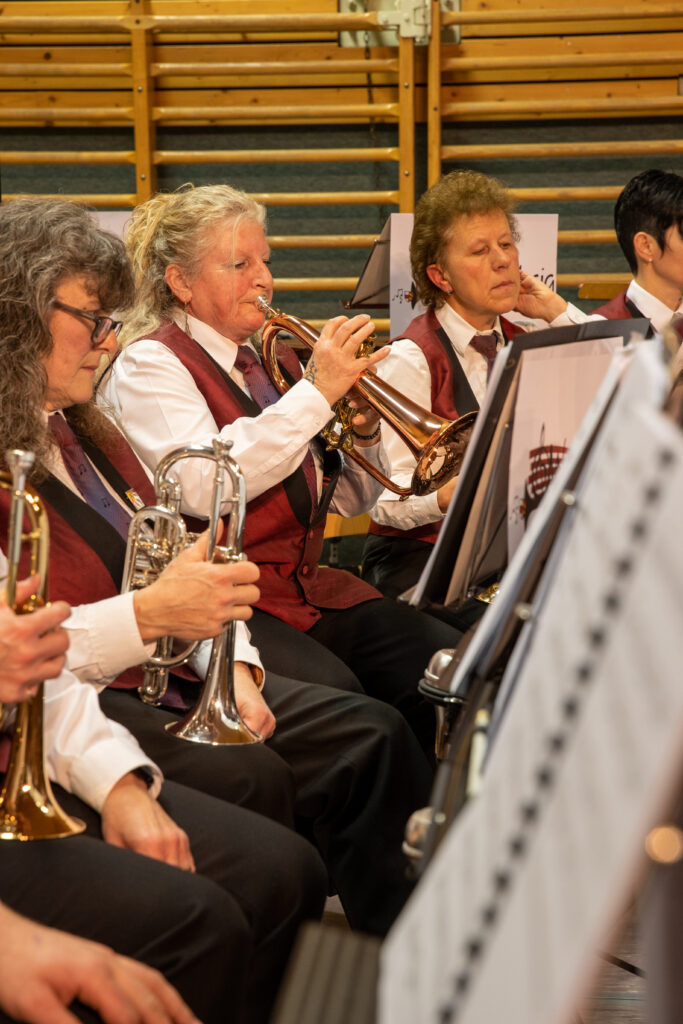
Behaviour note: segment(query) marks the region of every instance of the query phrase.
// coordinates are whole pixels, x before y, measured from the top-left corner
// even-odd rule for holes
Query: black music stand
[[[483,484],[487,491],[484,512],[489,521],[505,523],[505,510],[500,507],[502,501],[507,502],[509,432],[499,431],[500,418],[509,406],[510,391],[516,383],[521,355],[524,351],[602,338],[622,337],[626,346],[634,332],[645,337],[650,325],[647,319],[593,321],[517,335],[499,357],[505,360],[502,372],[492,380],[493,391],[484,407],[485,418],[473,436],[454,497],[433,552],[417,584],[409,594],[409,603],[446,619],[462,602],[454,603],[447,598],[455,563],[467,528],[475,498]],[[497,565],[487,574],[500,578],[507,564],[507,544],[498,544]],[[497,435],[500,439],[490,479],[483,481],[482,476],[492,443]],[[482,561],[483,552],[472,551],[470,560],[474,568]],[[469,583],[474,586],[484,582],[474,576]]]

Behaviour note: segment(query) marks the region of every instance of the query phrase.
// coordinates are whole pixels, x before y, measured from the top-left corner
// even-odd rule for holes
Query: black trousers
[[[362,695],[284,678],[268,672],[264,694],[278,721],[274,735],[265,745],[214,747],[185,742],[167,734],[162,725],[173,718],[172,711],[144,706],[134,691],[105,690],[100,698],[105,713],[127,727],[167,776],[225,800],[266,811],[269,804],[280,821],[291,823],[318,847],[353,928],[383,935],[398,914],[413,886],[406,876],[401,844],[406,821],[413,811],[428,802],[433,773],[410,729],[396,710]]]
[[[417,583],[433,549],[432,544],[409,537],[388,537],[369,533],[365,540],[362,558],[362,575],[364,580],[382,592],[386,597],[395,599]]]
[[[418,692],[417,685],[434,652],[443,648],[455,647],[461,635],[457,629],[409,606],[384,598],[366,602],[344,610],[322,610],[322,617],[306,634],[257,609],[249,623],[253,641],[258,648],[265,666],[299,679],[361,691],[396,708],[409,723],[428,757],[433,758],[435,731],[435,716],[433,708]]]
[[[311,846],[290,830],[250,812],[166,781],[158,802],[189,835],[197,869],[196,875],[102,841],[98,814],[56,785],[55,794],[65,810],[86,820],[87,833],[65,839],[26,842],[0,841],[0,901],[33,920],[104,944],[158,969],[179,991],[204,1024],[225,1024],[226,1020],[248,1024],[266,1022],[300,922],[321,914],[326,876],[319,858]],[[93,1012],[82,1010],[82,1020],[97,1020]]]

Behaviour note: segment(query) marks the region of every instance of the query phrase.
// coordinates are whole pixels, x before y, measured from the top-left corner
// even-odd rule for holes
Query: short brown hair
[[[507,217],[514,239],[518,237],[515,219],[513,215],[516,203],[509,190],[496,179],[474,171],[454,171],[445,175],[425,192],[417,203],[410,246],[411,268],[419,299],[429,308],[436,309],[445,303],[447,297],[428,277],[426,267],[440,263],[444,249],[450,239],[454,223],[460,217],[500,210]]]

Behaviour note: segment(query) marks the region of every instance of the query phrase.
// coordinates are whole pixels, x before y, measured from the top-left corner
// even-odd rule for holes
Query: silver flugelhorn
[[[154,483],[158,504],[139,510],[131,520],[121,592],[143,587],[153,582],[174,557],[198,537],[188,532],[180,512],[181,488],[172,471],[176,463],[187,458],[207,459],[215,463],[208,531],[207,561],[234,562],[247,559],[241,549],[246,511],[246,488],[243,476],[236,462],[228,455],[233,442],[215,438],[211,446],[189,445],[172,450],[157,466]],[[183,719],[166,726],[167,731],[180,738],[207,744],[242,744],[260,742],[261,736],[249,729],[240,716],[234,696],[234,665],[235,621],[230,621],[222,632],[213,640],[208,670],[198,701]],[[160,704],[167,689],[169,669],[186,663],[198,646],[198,642],[191,643],[180,653],[173,655],[174,637],[166,636],[158,640],[155,652],[145,666],[144,680],[138,691],[144,702],[155,705]],[[225,544],[217,544],[226,476],[233,482]]]

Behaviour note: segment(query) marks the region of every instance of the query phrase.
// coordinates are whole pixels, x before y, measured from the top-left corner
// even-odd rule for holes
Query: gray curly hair
[[[132,299],[132,276],[121,240],[99,228],[87,209],[67,200],[35,198],[21,198],[0,205],[0,401],[0,451],[16,448],[32,449],[36,455],[36,477],[44,473],[44,461],[51,443],[43,415],[47,392],[47,378],[43,363],[53,346],[48,324],[56,291],[61,282],[82,275],[96,294],[102,310],[113,311],[129,304]],[[106,420],[91,402],[68,410],[67,417],[79,433],[99,441],[113,436]]]

